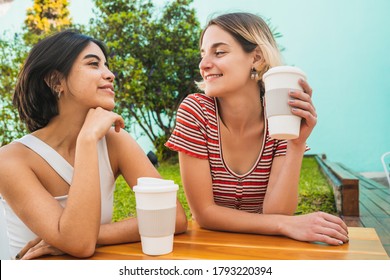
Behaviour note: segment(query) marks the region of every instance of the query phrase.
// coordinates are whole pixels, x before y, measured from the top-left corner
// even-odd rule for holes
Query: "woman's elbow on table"
[[[97,238],[90,237],[84,236],[86,237],[75,238],[75,237],[58,240],[57,245],[53,242],[53,246],[57,248],[63,252],[78,258],[86,258],[90,257],[94,254],[96,247],[97,242]]]
[[[180,217],[177,217],[176,222],[175,230],[175,234],[179,234],[183,233],[187,231],[188,223],[187,219],[185,215],[184,216],[180,215]]]
[[[201,211],[199,211],[195,213],[195,217],[193,217],[193,218],[201,228],[213,230],[216,229],[215,226],[215,222],[213,213],[205,210]]]
[[[177,211],[176,216],[175,234],[178,234],[183,233],[187,231],[188,223],[186,215],[184,209],[183,209],[180,204],[179,208],[180,207]]]
[[[89,243],[82,244],[78,244],[78,246],[74,248],[73,248],[67,252],[68,254],[78,258],[87,258],[92,256],[95,252],[96,247],[96,243],[88,242]]]

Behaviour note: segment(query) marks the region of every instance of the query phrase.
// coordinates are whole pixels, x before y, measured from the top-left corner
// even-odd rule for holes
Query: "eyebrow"
[[[98,56],[94,54],[89,54],[85,55],[83,59],[95,58],[96,59],[100,62],[101,60],[102,59]],[[108,62],[105,62],[105,65],[108,66]]]
[[[94,58],[95,58],[100,61],[101,61],[100,57],[94,54],[88,54],[86,55],[85,55],[83,59]]]
[[[216,42],[218,43],[214,43],[211,47],[211,49],[214,49],[222,45],[227,46],[229,46],[229,44],[222,42]],[[200,52],[204,52],[204,49],[201,49]]]

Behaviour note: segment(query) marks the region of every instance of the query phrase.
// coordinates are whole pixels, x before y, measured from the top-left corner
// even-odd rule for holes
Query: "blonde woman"
[[[179,152],[180,168],[186,195],[194,217],[202,227],[213,230],[273,235],[284,235],[297,240],[323,242],[334,245],[340,245],[348,241],[347,227],[339,217],[321,212],[298,216],[293,215],[297,206],[298,198],[298,185],[302,160],[306,147],[306,141],[317,122],[317,114],[311,98],[312,90],[305,80],[300,81],[303,91],[290,92],[291,99],[289,103],[294,114],[303,118],[298,139],[288,141],[271,139],[268,132],[267,121],[264,114],[264,85],[261,76],[270,68],[282,64],[282,60],[271,31],[265,22],[258,16],[247,13],[231,13],[219,16],[211,20],[201,34],[200,43],[201,60],[199,66],[203,81],[198,84],[204,90],[204,94],[191,94],[183,101],[178,111],[175,130],[166,144],[169,148]]]

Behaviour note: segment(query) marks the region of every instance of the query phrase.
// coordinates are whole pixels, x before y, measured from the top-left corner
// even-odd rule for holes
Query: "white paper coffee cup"
[[[291,112],[291,108],[288,104],[290,90],[302,90],[302,89],[298,82],[301,78],[306,80],[306,76],[304,72],[297,67],[287,66],[278,66],[270,69],[263,75],[263,79],[265,87],[265,108],[268,121],[268,126],[270,137],[274,139],[294,139],[299,137],[301,118],[295,115]]]
[[[178,186],[171,180],[166,180],[155,178],[141,177],[143,178],[138,178],[137,184],[133,189],[135,193],[138,224],[141,238],[142,250],[144,254],[151,255],[161,255],[170,253],[173,249],[173,241],[175,229],[176,215],[176,201]]]

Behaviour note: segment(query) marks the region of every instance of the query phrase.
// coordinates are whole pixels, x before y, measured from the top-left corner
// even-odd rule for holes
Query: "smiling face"
[[[202,59],[199,65],[200,71],[204,81],[204,90],[206,95],[213,97],[219,97],[226,96],[230,94],[236,94],[240,91],[245,91],[246,87],[255,81],[250,79],[250,72],[254,62],[254,53],[245,53],[240,44],[227,32],[216,25],[210,25],[204,33],[201,45],[201,55]]]
[[[89,43],[85,49],[80,53],[75,61],[67,78],[62,80],[61,84],[65,94],[64,98],[67,100],[71,100],[80,105],[90,108],[102,107],[102,108],[112,111],[115,105],[114,98],[114,89],[113,84],[114,78],[114,74],[109,70],[105,56],[99,46],[94,43]]]

